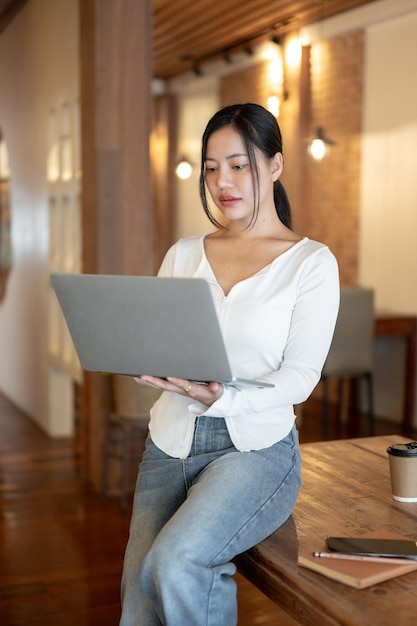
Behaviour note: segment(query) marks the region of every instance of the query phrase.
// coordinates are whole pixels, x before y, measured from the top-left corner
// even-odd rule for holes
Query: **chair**
[[[120,508],[123,515],[127,510],[127,501],[130,489],[131,464],[133,459],[138,459],[143,451],[143,446],[147,431],[150,409],[160,395],[160,390],[139,384],[130,376],[112,375],[110,379],[111,409],[108,419],[104,445],[103,482],[103,495],[107,496],[109,488],[109,467],[111,458],[115,458],[121,461],[120,482]]]
[[[322,431],[324,440],[328,438],[329,422],[329,378],[337,379],[337,401],[338,405],[337,424],[341,423],[343,385],[345,381],[364,380],[366,384],[367,413],[369,434],[374,434],[373,379],[373,348],[374,326],[374,294],[372,289],[358,288],[341,288],[340,307],[332,343],[322,372],[323,390],[322,417]]]

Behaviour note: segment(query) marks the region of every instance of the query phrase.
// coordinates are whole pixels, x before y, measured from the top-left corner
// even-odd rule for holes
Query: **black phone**
[[[417,542],[409,540],[394,539],[360,538],[336,537],[327,537],[326,542],[327,549],[331,551],[349,554],[373,556],[396,557],[400,557],[412,559],[417,559]]]

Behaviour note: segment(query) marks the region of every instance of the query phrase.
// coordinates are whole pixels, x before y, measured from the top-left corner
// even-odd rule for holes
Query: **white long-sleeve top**
[[[274,388],[247,387],[238,389],[227,386],[222,396],[210,407],[171,392],[164,392],[151,411],[150,432],[154,443],[171,457],[186,458],[191,448],[196,415],[208,415],[225,419],[231,439],[238,450],[245,451],[269,447],[286,436],[293,426],[295,418],[293,405],[306,400],[320,379],[321,371],[331,343],[339,305],[339,279],[336,259],[326,246],[318,242],[303,238],[262,270],[235,285],[226,296],[216,279],[205,253],[203,235],[180,240],[169,249],[159,271],[159,276],[193,277],[204,278],[210,283],[233,375],[243,378],[273,382]]]

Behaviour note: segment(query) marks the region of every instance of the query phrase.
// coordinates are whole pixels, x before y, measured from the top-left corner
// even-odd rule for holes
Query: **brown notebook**
[[[298,562],[299,565],[319,573],[327,577],[357,589],[362,589],[370,586],[408,573],[417,570],[417,561],[406,561],[402,564],[368,562],[363,560],[345,560],[333,558],[319,557],[313,556],[313,550],[310,551],[303,551],[298,554]],[[380,530],[360,535],[365,538],[404,539],[401,535],[395,534],[384,530]],[[322,547],[317,550],[326,552],[326,547]]]

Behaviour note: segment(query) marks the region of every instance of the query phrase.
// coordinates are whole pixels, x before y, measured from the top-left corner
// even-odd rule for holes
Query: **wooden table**
[[[263,542],[236,559],[239,572],[290,614],[304,626],[414,626],[417,618],[417,571],[362,590],[356,590],[297,565],[298,550],[317,549],[328,535],[354,536],[369,531],[384,529],[417,540],[417,503],[399,503],[392,499],[386,450],[391,443],[408,441],[404,436],[390,436],[322,442],[302,445],[303,471],[303,487],[294,513],[283,527]]]
[[[402,433],[407,436],[411,433],[414,413],[415,380],[416,376],[416,359],[417,337],[417,317],[413,316],[379,313],[376,318],[375,323],[375,337],[403,337],[405,340],[405,371],[403,387],[402,428]]]

